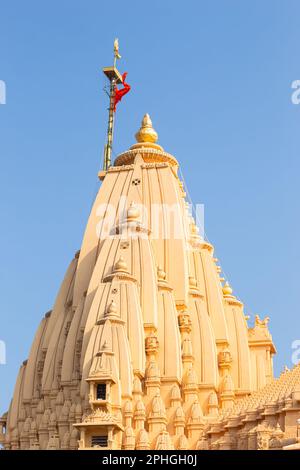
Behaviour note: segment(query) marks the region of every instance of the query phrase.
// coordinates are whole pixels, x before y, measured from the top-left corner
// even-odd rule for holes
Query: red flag
[[[123,87],[122,89],[118,89],[116,85],[115,90],[114,109],[115,112],[116,110],[116,106],[119,101],[121,101],[122,97],[129,92],[131,88],[130,85],[125,82],[127,76],[127,72],[124,72],[122,76],[122,81]]]

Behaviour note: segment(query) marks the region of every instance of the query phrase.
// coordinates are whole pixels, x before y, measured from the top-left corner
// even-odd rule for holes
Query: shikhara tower
[[[300,402],[300,368],[284,372],[279,379],[273,379],[272,358],[275,350],[266,320],[256,317],[254,326],[248,327],[242,304],[234,295],[228,284],[223,284],[213,246],[202,238],[188,209],[184,187],[178,176],[178,161],[159,145],[150,117],[146,114],[136,135],[137,142],[128,150],[117,157],[113,166],[106,165],[99,175],[102,183],[90,214],[81,247],[70,264],[52,310],[44,316],[37,331],[28,359],[21,366],[9,412],[1,418],[3,446],[7,449],[230,449],[280,448],[295,441]]]

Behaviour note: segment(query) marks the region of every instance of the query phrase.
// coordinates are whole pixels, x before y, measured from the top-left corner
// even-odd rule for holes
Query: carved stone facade
[[[102,184],[91,212],[81,247],[70,264],[53,308],[42,320],[34,339],[28,359],[21,366],[9,411],[0,419],[0,442],[8,449],[261,449],[289,447],[297,442],[297,420],[300,416],[300,368],[284,372],[279,379],[273,379],[272,360],[275,349],[268,328],[268,320],[256,318],[254,327],[249,328],[242,304],[233,294],[229,284],[224,282],[212,245],[200,237],[186,201],[184,187],[177,174],[178,166],[176,159],[147,136],[147,128],[153,137],[151,119],[146,115],[136,144],[117,158],[114,166],[101,173]],[[107,230],[105,216],[108,212],[111,224]],[[169,224],[167,207],[172,209]]]

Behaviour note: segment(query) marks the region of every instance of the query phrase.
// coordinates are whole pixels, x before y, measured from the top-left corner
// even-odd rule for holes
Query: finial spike
[[[139,142],[147,142],[156,143],[158,139],[158,136],[156,132],[153,127],[151,119],[148,113],[146,113],[143,118],[141,125],[141,127],[135,136],[138,143]]]

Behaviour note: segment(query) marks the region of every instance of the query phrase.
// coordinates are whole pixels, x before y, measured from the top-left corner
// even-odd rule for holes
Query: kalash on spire
[[[277,380],[273,378],[272,357],[276,351],[268,327],[269,318],[261,319],[256,315],[253,327],[248,326],[243,304],[234,294],[231,286],[224,280],[212,245],[199,235],[195,222],[188,209],[184,187],[177,174],[178,161],[157,143],[158,136],[147,113],[144,117],[134,144],[111,163],[111,152],[114,112],[117,103],[126,91],[126,84],[115,66],[121,54],[115,41],[115,65],[103,70],[110,81],[109,121],[103,180],[89,217],[80,250],[74,255],[58,293],[53,309],[42,318],[27,359],[22,363],[9,410],[0,420],[0,443],[7,449],[122,449],[126,450],[247,449],[279,449],[297,446],[297,421],[300,417],[300,364],[291,370],[285,370]],[[168,225],[167,208],[177,215],[172,227],[176,232],[173,237]],[[110,216],[110,229],[103,222],[101,208]],[[120,222],[117,210],[122,204],[124,216]]]

